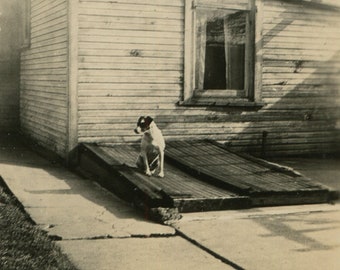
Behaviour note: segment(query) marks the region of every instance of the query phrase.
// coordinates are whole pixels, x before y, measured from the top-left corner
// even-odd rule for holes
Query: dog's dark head
[[[142,116],[138,119],[137,123],[137,127],[134,130],[135,133],[138,134],[142,132],[144,132],[150,128],[150,124],[151,124],[153,120],[154,119],[149,116]]]

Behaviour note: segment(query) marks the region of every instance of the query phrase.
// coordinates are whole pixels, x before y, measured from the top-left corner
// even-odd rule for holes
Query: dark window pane
[[[225,48],[224,19],[216,18],[218,19],[212,20],[207,22],[206,31],[206,43],[205,64],[204,85],[204,89],[226,89],[226,71]]]
[[[205,10],[199,10],[197,14],[196,55],[196,89],[203,89],[207,90],[220,89],[224,89],[243,90],[245,77],[245,57],[246,25],[246,13],[242,11],[237,12],[226,10],[209,11]]]
[[[240,90],[244,89],[244,80],[245,58],[245,45],[243,44],[228,44],[228,61],[229,65],[228,72],[228,84],[227,89],[231,89]]]

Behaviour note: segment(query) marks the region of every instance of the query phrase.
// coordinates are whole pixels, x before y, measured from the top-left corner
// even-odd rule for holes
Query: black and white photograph
[[[300,270],[340,270],[340,0],[0,0],[0,270]]]

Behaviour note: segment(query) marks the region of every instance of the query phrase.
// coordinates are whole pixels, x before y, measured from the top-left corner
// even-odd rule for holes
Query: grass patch
[[[74,270],[76,269],[69,260],[66,255],[62,253],[59,247],[49,238],[47,234],[35,225],[27,214],[22,208],[20,204],[0,179],[0,269],[5,270],[16,269],[21,270],[28,269],[32,270],[39,269],[51,269]]]

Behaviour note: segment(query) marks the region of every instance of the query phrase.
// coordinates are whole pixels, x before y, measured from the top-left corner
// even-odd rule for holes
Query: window
[[[254,0],[186,0],[185,37],[185,69],[184,100],[183,104],[213,104],[248,103],[255,100],[254,86],[255,48],[255,23]]]

